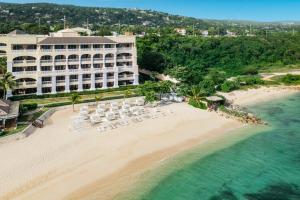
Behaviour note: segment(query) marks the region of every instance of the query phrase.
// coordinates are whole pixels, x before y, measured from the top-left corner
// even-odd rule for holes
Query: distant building
[[[89,29],[84,28],[80,27],[74,27],[76,28],[72,28],[70,29],[80,34],[82,34],[82,33],[87,35],[90,36],[92,35],[92,31]]]
[[[208,30],[205,30],[201,31],[202,36],[204,37],[208,37],[209,35],[209,31]]]
[[[113,88],[125,85],[138,85],[138,72],[136,42],[135,36],[125,36],[125,35],[101,37],[95,36],[81,36],[75,31],[71,29],[65,29],[49,35],[30,35],[20,31],[14,31],[6,35],[0,35],[0,52],[7,57],[7,71],[12,73],[16,79],[17,85],[13,91],[8,91],[8,96],[28,94],[35,94],[40,95],[50,93],[54,94],[59,93],[66,93],[74,91],[94,90],[98,89]]]
[[[143,24],[143,26],[148,26],[152,23],[149,21],[144,21]]]
[[[177,28],[175,29],[176,33],[177,33],[183,36],[186,36],[187,34],[187,33],[186,29],[181,28]]]
[[[226,32],[226,36],[231,37],[236,37],[237,36],[235,32],[232,32],[228,30]]]

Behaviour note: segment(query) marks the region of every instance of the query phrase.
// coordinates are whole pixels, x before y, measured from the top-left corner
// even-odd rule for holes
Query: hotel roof
[[[40,44],[116,44],[117,42],[105,37],[87,37],[83,36],[85,37],[48,37],[43,40],[38,43]]]

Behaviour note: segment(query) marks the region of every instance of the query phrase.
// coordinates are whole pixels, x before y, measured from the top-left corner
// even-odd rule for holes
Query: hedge
[[[64,106],[68,105],[72,105],[72,102],[68,101],[70,102],[65,102],[53,103],[45,105],[44,106],[49,108],[56,107]],[[119,95],[119,96],[106,97],[101,99],[101,101],[108,100],[121,99],[125,97],[123,95]],[[80,101],[77,103],[75,104],[79,104],[86,103],[95,102],[95,99],[86,99],[88,100],[84,100]],[[140,95],[132,94],[134,95],[130,95],[129,97],[137,97]]]
[[[37,103],[30,103],[26,104],[21,104],[19,108],[19,112],[22,114],[27,112],[33,110],[37,109],[38,105]]]
[[[109,92],[120,91],[124,91],[129,89],[133,89],[137,87],[138,86],[132,85],[128,85],[130,86],[122,86],[118,88],[112,88],[96,90],[88,91],[76,92],[66,93],[50,94],[38,95],[34,94],[26,95],[18,95],[10,97],[9,99],[13,101],[18,101],[28,99],[40,99],[49,98],[62,97],[66,97],[70,96],[75,93],[79,93],[77,94],[82,95],[96,94]]]

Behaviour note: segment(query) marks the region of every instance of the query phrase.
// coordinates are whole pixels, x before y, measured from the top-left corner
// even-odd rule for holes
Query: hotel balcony
[[[117,61],[121,61],[119,62],[124,61],[132,60],[133,57],[131,56],[125,56],[121,57],[117,57]]]
[[[42,85],[43,87],[48,86],[48,87],[52,86],[52,81],[42,81]]]
[[[37,73],[37,71],[19,71],[15,72],[12,72],[13,76],[17,76],[28,75],[32,75]]]
[[[56,63],[65,63],[66,61],[66,59],[57,59],[53,61]]]
[[[32,65],[36,65],[36,60],[14,60],[13,63],[14,66],[21,66]]]
[[[30,88],[34,88],[37,87],[36,81],[30,81],[28,82],[21,82],[17,83],[17,85],[16,89]]]

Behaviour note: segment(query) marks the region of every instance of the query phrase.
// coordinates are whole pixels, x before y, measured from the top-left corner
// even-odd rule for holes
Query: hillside
[[[247,21],[241,21],[237,20],[233,21],[229,20],[205,20],[175,15],[156,11],[148,10],[130,9],[112,8],[84,7],[69,5],[63,5],[44,3],[34,3],[22,4],[2,3],[0,1],[0,33],[6,33],[16,28],[24,30],[30,33],[45,33],[61,29],[63,26],[63,18],[66,17],[67,25],[71,27],[78,26],[82,26],[86,27],[87,25],[94,30],[99,30],[99,27],[105,27],[110,30],[115,30],[114,31],[125,28],[129,28],[140,31],[144,31],[147,29],[155,29],[154,32],[158,29],[184,27],[188,29],[191,34],[194,31],[212,29],[212,32],[218,32],[217,29],[227,30],[228,29],[242,35],[246,33],[251,25],[253,30],[259,31],[262,30],[281,32],[291,31],[291,29],[300,30],[299,23],[293,22],[262,23]],[[39,30],[35,29],[39,25]]]
[[[62,5],[42,3],[18,4],[0,3],[0,22],[28,23],[38,23],[39,17],[42,23],[47,23],[51,24],[60,23],[65,15],[69,24],[75,26],[80,26],[86,24],[87,20],[92,24],[105,25],[114,25],[118,24],[127,25],[138,25],[161,26],[171,25],[182,26],[193,25],[200,27],[207,28],[209,24],[202,20],[188,17],[177,16],[155,11],[147,10],[130,9],[108,8],[84,7],[69,5]]]

